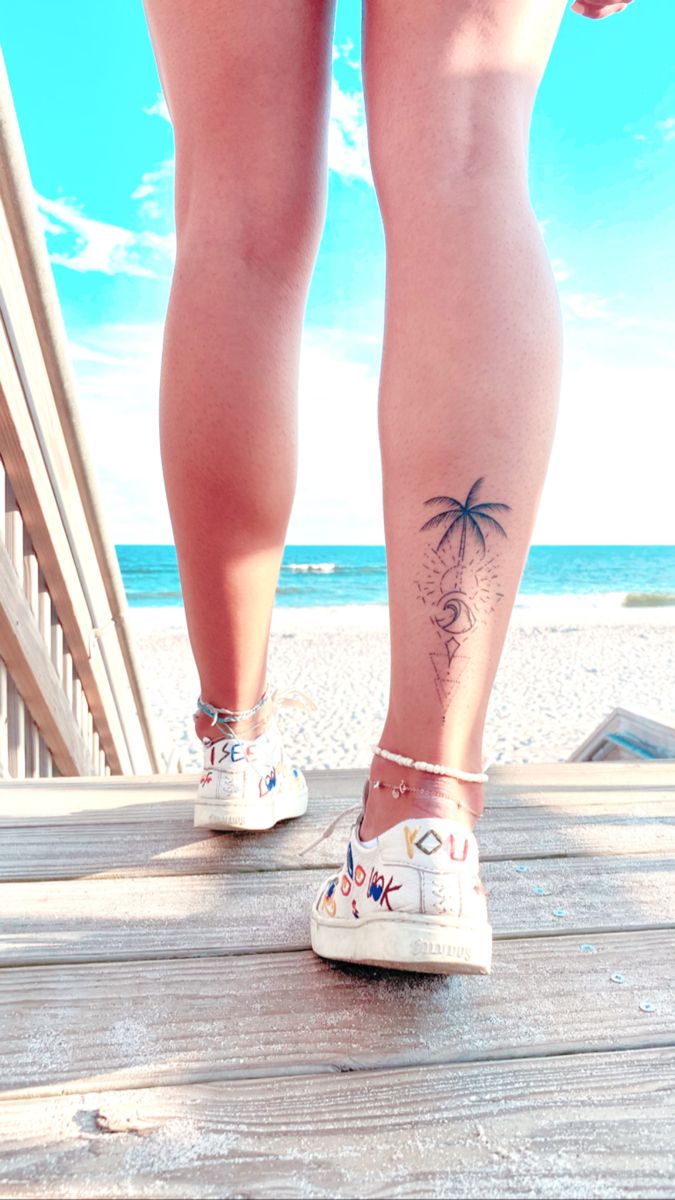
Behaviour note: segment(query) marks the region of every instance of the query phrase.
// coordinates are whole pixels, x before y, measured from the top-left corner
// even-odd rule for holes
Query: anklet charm
[[[485,772],[474,773],[464,771],[458,768],[441,764],[435,764],[423,761],[418,761],[408,757],[391,752],[378,746],[372,746],[372,752],[376,755],[395,764],[427,773],[453,778],[461,782],[474,783],[484,783],[489,779]]]
[[[374,790],[387,789],[391,791],[393,799],[397,799],[402,795],[413,793],[424,799],[449,803],[456,807],[465,811],[477,820],[482,814],[477,812],[469,805],[453,797],[442,795],[428,791],[423,788],[414,786],[402,781],[396,785],[379,779],[375,779],[370,781]]]

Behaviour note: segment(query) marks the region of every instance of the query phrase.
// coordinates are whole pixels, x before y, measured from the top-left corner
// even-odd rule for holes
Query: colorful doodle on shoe
[[[213,777],[212,772],[208,772],[200,778],[200,786],[205,786],[209,785],[212,781]]]
[[[372,899],[382,907],[386,906],[389,911],[393,911],[389,899],[389,894],[401,889],[401,884],[395,886],[392,875],[385,884],[385,877],[373,868],[371,872],[367,892],[367,896]]]
[[[407,855],[409,859],[412,859],[414,855],[413,845],[417,836],[420,827],[418,826],[411,830],[407,825],[404,828],[404,832],[406,843]]]
[[[347,852],[347,873],[352,880],[354,877],[354,864],[351,843],[348,843]]]
[[[259,789],[259,793],[261,797],[274,789],[277,783],[277,775],[276,768],[272,768],[270,772],[260,780]]]
[[[348,875],[342,875],[341,886],[341,891],[344,896],[348,896],[351,892],[352,882]]]
[[[358,864],[355,866],[354,879],[357,886],[362,886],[366,878],[366,872],[362,865]]]
[[[355,918],[359,919],[360,915],[356,903],[356,899],[352,899],[352,912]]]
[[[468,838],[464,838],[462,852],[461,856],[455,852],[455,838],[453,834],[450,834],[449,839],[449,855],[452,860],[462,862],[466,861],[469,847]]]
[[[336,915],[336,901],[334,895],[338,880],[335,877],[329,884],[325,892],[322,903],[323,908],[331,917]]]
[[[226,761],[233,763],[256,760],[258,756],[258,747],[254,741],[244,742],[225,739],[219,740],[212,745],[211,760],[215,766],[215,747],[220,746],[218,762],[220,764]]]

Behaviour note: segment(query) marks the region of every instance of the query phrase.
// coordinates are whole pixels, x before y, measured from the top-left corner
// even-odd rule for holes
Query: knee
[[[321,235],[325,212],[325,187],[322,180],[312,177],[310,172],[300,177],[284,169],[283,164],[246,171],[221,164],[188,162],[181,168],[177,161],[176,190],[176,223],[178,254],[193,261],[226,262],[236,258],[245,266],[289,284],[309,278]]]
[[[491,93],[489,81],[483,80],[481,89],[459,85],[442,113],[429,113],[425,117],[371,122],[370,151],[374,180],[386,229],[417,226],[423,221],[443,220],[471,211],[476,218],[513,197],[527,197],[527,104],[517,84]]]

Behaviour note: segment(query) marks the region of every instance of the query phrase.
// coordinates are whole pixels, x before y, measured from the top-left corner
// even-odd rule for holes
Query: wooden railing
[[[106,529],[79,422],[76,394],[67,354],[65,332],[42,234],[38,226],[33,193],[6,74],[0,55],[0,774],[9,777],[153,772],[161,769],[128,624],[127,604],[116,555]]]

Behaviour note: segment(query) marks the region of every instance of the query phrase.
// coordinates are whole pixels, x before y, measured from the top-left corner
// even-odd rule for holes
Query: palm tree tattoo
[[[479,621],[493,611],[504,595],[496,589],[497,573],[497,558],[488,552],[488,537],[494,533],[506,539],[506,531],[494,513],[512,511],[507,503],[478,500],[484,480],[482,476],[474,482],[464,501],[448,496],[436,496],[425,501],[425,506],[441,504],[442,509],[423,524],[419,532],[443,529],[438,545],[425,550],[421,571],[416,581],[419,599],[426,609],[436,637],[434,648],[429,654],[434,674],[434,680],[444,716],[470,658],[463,651],[466,640]],[[457,530],[460,540],[452,537]]]

